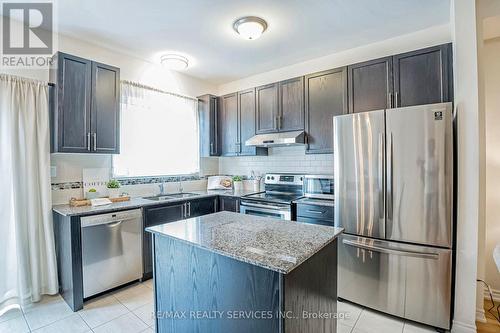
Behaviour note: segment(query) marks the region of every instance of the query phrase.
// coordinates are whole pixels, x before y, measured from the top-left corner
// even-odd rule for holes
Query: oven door
[[[289,205],[271,204],[267,203],[250,201],[246,201],[242,200],[240,204],[240,213],[250,215],[272,218],[284,220],[291,220],[291,208]]]

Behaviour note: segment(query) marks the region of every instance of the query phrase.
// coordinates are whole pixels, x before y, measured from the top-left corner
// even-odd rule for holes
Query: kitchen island
[[[157,332],[251,332],[267,333],[286,332],[336,332],[337,262],[337,238],[343,230],[338,228],[284,221],[229,212],[220,212],[203,216],[146,228],[153,234],[155,306]]]

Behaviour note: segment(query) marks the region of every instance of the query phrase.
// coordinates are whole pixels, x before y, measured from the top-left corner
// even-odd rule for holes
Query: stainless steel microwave
[[[304,196],[309,198],[328,199],[334,200],[334,179],[333,175],[306,175],[303,182],[303,188]]]

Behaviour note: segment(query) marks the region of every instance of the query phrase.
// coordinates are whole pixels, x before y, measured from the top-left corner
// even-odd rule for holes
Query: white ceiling
[[[168,51],[177,51],[188,56],[192,61],[192,66],[186,70],[186,74],[219,84],[354,47],[409,33],[449,22],[450,5],[449,0],[250,0],[141,0],[58,0],[58,25],[61,33],[127,53],[145,59],[158,62],[159,54]],[[238,17],[253,15],[264,18],[268,22],[269,28],[259,40],[251,41],[240,39],[232,29],[232,24]]]

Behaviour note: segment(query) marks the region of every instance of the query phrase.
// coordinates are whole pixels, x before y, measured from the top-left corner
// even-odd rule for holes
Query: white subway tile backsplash
[[[243,157],[223,157],[219,158],[219,173],[224,174],[249,176],[252,170],[262,173],[273,172],[283,172],[306,173],[312,174],[317,173],[325,173],[329,174],[333,173],[333,154],[305,154],[305,147],[298,146],[296,147],[281,147],[269,148],[269,156]]]

